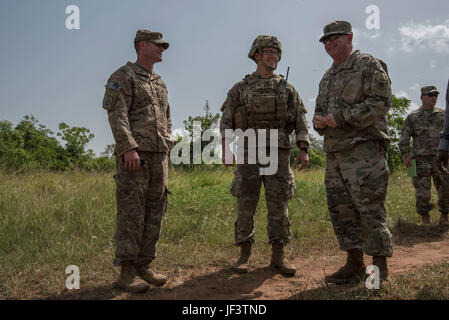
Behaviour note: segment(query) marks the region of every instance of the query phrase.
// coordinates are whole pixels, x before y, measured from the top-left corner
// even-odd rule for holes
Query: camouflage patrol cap
[[[248,57],[256,62],[254,58],[255,53],[265,47],[271,47],[276,48],[279,52],[279,62],[281,59],[282,49],[280,41],[274,36],[266,35],[259,35],[253,42],[250,50],[248,54]]]
[[[421,88],[421,94],[422,96],[425,95],[432,93],[435,93],[439,94],[439,92],[438,92],[436,87],[434,86],[425,86]]]
[[[350,23],[346,21],[335,21],[326,25],[323,29],[323,36],[318,41],[322,42],[330,36],[338,34],[351,34],[352,32],[352,28]]]
[[[158,32],[152,32],[148,30],[145,30],[141,29],[136,32],[136,37],[135,35],[134,43],[136,43],[140,41],[149,41],[158,44],[162,44],[165,50],[169,47],[169,43],[163,40],[162,37],[162,33]]]

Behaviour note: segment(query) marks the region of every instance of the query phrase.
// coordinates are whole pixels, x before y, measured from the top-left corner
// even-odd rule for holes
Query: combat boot
[[[380,282],[385,281],[388,279],[388,270],[386,258],[385,256],[373,256],[373,265],[377,266],[379,269]]]
[[[366,268],[363,259],[363,251],[360,249],[351,249],[347,251],[347,259],[346,264],[337,271],[330,275],[325,277],[325,281],[328,282],[338,284],[343,284],[362,281],[365,276]]]
[[[240,245],[240,257],[238,261],[232,266],[232,270],[238,273],[247,273],[249,270],[249,260],[251,253],[251,249],[252,243],[250,242],[245,242]]]
[[[167,282],[167,278],[165,275],[157,273],[149,268],[149,264],[143,264],[141,265],[135,265],[137,272],[138,275],[149,284],[160,286],[166,283]]]
[[[128,261],[129,262],[124,262],[121,266],[121,272],[117,282],[118,287],[130,292],[137,293],[142,293],[147,291],[150,287],[148,283],[144,281],[141,277],[139,277],[135,268],[132,262]]]
[[[427,214],[422,214],[422,225],[427,226],[431,225],[430,217],[429,213],[425,213]]]
[[[441,226],[445,226],[449,225],[448,216],[448,212],[441,212],[440,220],[439,221],[439,225]]]
[[[296,267],[284,259],[284,244],[280,242],[276,241],[272,243],[272,248],[271,267],[272,267],[278,270],[281,274],[286,275],[294,275],[296,272]]]

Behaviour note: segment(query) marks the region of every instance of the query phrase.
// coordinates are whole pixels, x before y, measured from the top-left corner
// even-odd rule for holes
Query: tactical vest
[[[243,97],[243,104],[237,107],[234,112],[234,128],[245,130],[249,128],[256,129],[267,128],[265,129],[284,128],[287,120],[287,107],[288,95],[285,87],[287,82],[280,77],[273,77],[269,79],[263,79],[246,76],[244,80],[244,88],[242,93]]]

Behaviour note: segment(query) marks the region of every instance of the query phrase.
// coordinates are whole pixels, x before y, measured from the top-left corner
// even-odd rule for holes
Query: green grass
[[[105,286],[113,281],[117,271],[112,266],[114,251],[113,237],[115,225],[115,186],[112,173],[90,173],[82,171],[66,172],[51,172],[38,171],[19,174],[0,172],[0,298],[32,298],[56,295],[64,290],[66,277],[65,270],[68,265],[79,265],[83,281]],[[234,245],[234,223],[236,216],[236,199],[229,194],[229,188],[232,178],[232,167],[213,170],[184,172],[186,171],[170,169],[169,180],[170,191],[168,211],[163,221],[163,228],[155,265],[158,270],[170,272],[184,268],[201,268],[229,266],[237,254],[237,249]],[[305,257],[338,253],[338,247],[329,217],[326,204],[323,169],[313,169],[296,173],[297,192],[289,204],[292,240],[288,248],[288,255],[300,255]],[[387,201],[388,223],[398,243],[407,243],[416,239],[409,235],[410,228],[420,220],[415,212],[413,188],[410,179],[403,175],[397,174],[391,177]],[[265,263],[270,251],[267,241],[266,224],[267,211],[263,191],[256,214],[255,260]],[[436,209],[432,214],[434,221],[438,217]],[[435,191],[432,199],[436,203]]]
[[[449,263],[445,262],[440,264],[424,266],[412,272],[395,275],[390,277],[390,281],[382,284],[381,290],[367,290],[364,282],[355,285],[331,286],[326,286],[323,282],[318,288],[310,290],[302,290],[302,288],[296,288],[297,293],[293,295],[290,299],[308,300],[449,300]]]

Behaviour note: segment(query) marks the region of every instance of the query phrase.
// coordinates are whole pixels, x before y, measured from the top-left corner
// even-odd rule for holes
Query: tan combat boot
[[[286,275],[294,275],[296,272],[296,267],[284,259],[284,244],[281,243],[277,241],[275,241],[272,245],[271,267],[278,269],[281,274]]]
[[[425,213],[427,214],[422,214],[422,225],[427,226],[431,225],[431,222],[429,213]]]
[[[449,225],[448,216],[448,212],[441,212],[440,220],[439,221],[439,225],[442,226],[447,226]]]
[[[325,281],[328,282],[338,284],[343,284],[362,281],[365,276],[366,268],[363,259],[363,251],[360,249],[351,249],[346,252],[348,253],[347,258],[346,264],[337,271],[330,275],[325,277]]]
[[[247,273],[249,270],[249,260],[251,253],[251,249],[252,243],[250,242],[245,242],[240,245],[240,257],[238,261],[232,266],[232,270],[238,273]]]
[[[142,265],[135,265],[138,275],[149,284],[160,286],[166,283],[167,282],[167,278],[165,275],[161,274],[155,272],[149,268],[149,264],[144,264]]]
[[[385,256],[373,256],[373,265],[377,266],[379,269],[380,282],[388,280],[388,269],[387,265],[386,258]]]
[[[147,291],[150,287],[148,283],[144,281],[141,277],[138,276],[134,266],[132,262],[128,261],[129,262],[124,262],[121,266],[121,272],[117,282],[118,287],[130,292],[137,293],[142,293]]]

